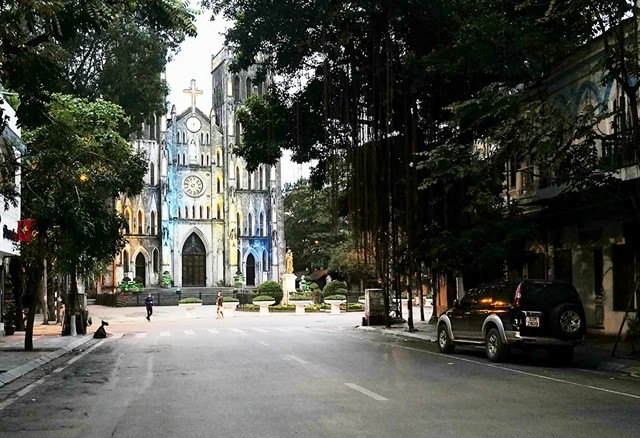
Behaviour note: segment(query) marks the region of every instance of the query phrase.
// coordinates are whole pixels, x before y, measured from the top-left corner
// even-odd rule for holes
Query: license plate
[[[526,326],[529,327],[539,327],[540,325],[540,318],[537,316],[526,316],[525,323]]]

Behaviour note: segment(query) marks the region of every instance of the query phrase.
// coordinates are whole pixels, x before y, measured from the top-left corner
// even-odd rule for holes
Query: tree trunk
[[[47,292],[47,262],[45,258],[43,261],[42,292],[42,301],[43,321],[43,325],[48,325],[49,321],[48,293]]]

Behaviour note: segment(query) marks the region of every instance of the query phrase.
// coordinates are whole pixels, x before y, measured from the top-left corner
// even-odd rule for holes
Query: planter
[[[310,300],[290,300],[289,304],[293,304],[296,306],[295,310],[295,314],[298,315],[304,315],[305,313],[305,306],[309,305],[313,302]]]
[[[202,306],[202,303],[179,303],[179,307],[183,307],[185,309],[186,313],[186,318],[196,318],[194,310],[197,308]]]
[[[4,334],[8,336],[11,335],[13,335],[15,332],[15,326],[14,326],[10,324],[5,324],[4,329]]]
[[[346,302],[346,300],[325,300],[324,302],[331,305],[331,309],[330,313],[333,314],[340,314],[340,305]]]
[[[253,304],[260,306],[260,310],[259,314],[262,316],[265,316],[269,314],[269,311],[268,306],[275,304],[275,300],[271,300],[269,301],[254,301]]]
[[[230,317],[234,317],[235,315],[235,311],[239,303],[240,302],[223,302],[223,310],[224,316],[225,318]]]

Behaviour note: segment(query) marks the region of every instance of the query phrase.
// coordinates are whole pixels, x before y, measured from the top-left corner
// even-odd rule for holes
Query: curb
[[[27,363],[1,374],[0,375],[0,387],[12,382],[39,367],[70,352],[74,349],[88,342],[92,339],[92,335],[86,335],[55,351],[44,354],[35,359],[32,360]]]

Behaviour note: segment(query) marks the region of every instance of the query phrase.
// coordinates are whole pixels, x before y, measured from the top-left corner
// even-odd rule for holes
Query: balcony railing
[[[617,169],[629,166],[638,163],[638,158],[636,149],[636,145],[634,145],[632,132],[630,130],[612,134],[606,137],[602,141],[602,163],[603,165]]]

